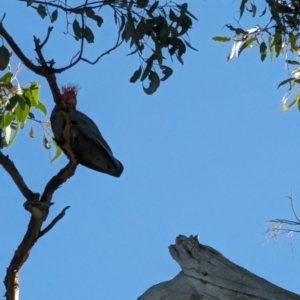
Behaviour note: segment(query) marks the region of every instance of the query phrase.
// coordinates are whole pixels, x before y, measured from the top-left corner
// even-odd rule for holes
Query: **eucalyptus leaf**
[[[44,5],[40,4],[39,4],[37,8],[37,11],[40,16],[44,19],[47,15],[46,9]]]
[[[0,76],[0,82],[1,82],[6,85],[10,83],[11,81],[11,79],[13,75],[13,73],[9,72],[5,73],[1,78]]]
[[[73,25],[72,25],[75,37],[78,39],[82,38],[82,29],[79,24],[79,23],[76,19],[73,21]]]
[[[165,75],[159,80],[163,81],[167,80],[173,73],[173,71],[170,67],[164,66],[162,66],[163,71],[161,72]]]
[[[84,29],[83,34],[88,43],[94,43],[94,35],[91,29],[87,26]]]
[[[53,11],[51,15],[51,23],[55,22],[57,20],[58,16],[58,10],[57,9]]]
[[[142,72],[142,68],[141,67],[137,70],[136,70],[130,79],[131,84],[132,83],[135,83],[140,77]]]
[[[3,44],[0,48],[0,70],[2,71],[6,69],[9,63],[10,55],[9,51]]]
[[[143,89],[146,94],[149,95],[153,94],[158,88],[160,84],[160,80],[158,74],[155,72],[151,71],[148,77],[150,81],[150,84],[148,88],[145,88],[143,85]]]
[[[63,153],[60,147],[56,144],[54,140],[53,141],[54,145],[56,150],[56,152],[53,158],[51,158],[50,162],[53,162],[59,158],[62,154]]]

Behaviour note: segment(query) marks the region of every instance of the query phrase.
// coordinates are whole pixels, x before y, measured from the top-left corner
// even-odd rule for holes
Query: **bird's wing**
[[[85,135],[92,140],[99,146],[104,148],[112,157],[113,155],[112,150],[104,139],[97,126],[92,119],[91,120],[88,116],[81,112],[77,110],[70,110],[71,120],[75,123],[73,124],[72,124],[80,133]]]
[[[60,137],[59,134],[63,133],[64,121],[60,110],[56,105],[52,111],[50,118],[51,126],[55,139],[57,139],[57,141]]]

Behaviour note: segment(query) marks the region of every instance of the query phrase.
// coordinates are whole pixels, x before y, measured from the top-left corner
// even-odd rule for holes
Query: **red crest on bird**
[[[62,86],[61,91],[62,91],[61,96],[62,96],[62,100],[66,103],[67,107],[72,108],[76,108],[77,102],[77,101],[78,85],[71,84],[67,84],[69,85]]]

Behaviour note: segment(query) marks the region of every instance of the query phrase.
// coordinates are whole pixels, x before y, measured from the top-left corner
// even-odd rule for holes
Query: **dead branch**
[[[193,236],[187,237],[180,234],[176,239],[176,243],[170,246],[169,250],[172,257],[180,266],[182,271],[171,280],[157,284],[149,288],[138,300],[215,300],[217,299],[228,300],[300,300],[300,296],[279,287],[235,264],[211,247],[200,244],[198,240],[198,236]]]

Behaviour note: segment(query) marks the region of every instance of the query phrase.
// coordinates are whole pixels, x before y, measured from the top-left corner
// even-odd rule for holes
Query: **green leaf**
[[[147,6],[149,2],[149,0],[137,0],[136,2],[136,6],[139,8],[143,8],[147,7]]]
[[[265,57],[266,59],[267,51],[267,46],[265,42],[262,42],[260,45],[260,51],[261,61],[264,61]]]
[[[21,106],[22,110],[24,110],[26,105],[29,107],[31,107],[31,102],[30,98],[26,97],[28,96],[22,95],[17,95],[19,94],[15,95],[15,97],[17,97],[19,105]]]
[[[140,19],[142,20],[137,24],[135,32],[136,36],[137,41],[138,40],[140,40],[145,36],[143,35],[147,34],[149,35],[149,31],[150,33],[152,28],[148,23],[146,23],[144,19]]]
[[[82,29],[79,24],[79,23],[76,19],[73,21],[73,25],[72,25],[75,37],[78,39],[82,38]]]
[[[94,19],[95,15],[95,13],[93,9],[89,8],[85,8],[85,10],[86,16],[92,19]]]
[[[8,49],[3,45],[0,48],[0,70],[2,71],[6,69],[9,63],[10,54]]]
[[[181,15],[185,15],[187,11],[188,5],[187,3],[183,3],[182,5],[178,5],[180,9]]]
[[[278,88],[285,84],[295,80],[295,78],[290,78],[288,79],[287,79],[283,81],[280,83],[279,82]]]
[[[30,101],[30,106],[37,106],[39,102],[39,90],[38,83],[36,82],[30,82],[30,84],[29,88],[24,88],[23,91],[23,95],[29,99]]]
[[[149,74],[151,70],[153,65],[154,55],[154,53],[147,61],[147,65],[145,69],[144,70],[144,71],[140,80],[143,81],[146,79]]]
[[[255,4],[251,3],[252,17],[254,18],[256,14],[257,8]]]
[[[130,79],[131,84],[132,83],[134,83],[140,78],[142,70],[142,69],[141,67],[137,70],[136,70]]]
[[[37,11],[40,16],[44,19],[47,15],[46,9],[44,5],[39,4],[37,8]]]
[[[91,29],[87,26],[84,29],[83,34],[88,43],[94,43],[94,35]]]
[[[156,46],[156,49],[154,53],[156,61],[157,60],[160,66],[161,65],[162,65],[163,60],[162,51],[161,47],[160,46]]]
[[[54,146],[55,144],[56,152],[56,153],[54,157],[52,158],[51,158],[50,162],[53,162],[59,158],[62,154],[63,153],[60,147],[56,144],[54,140],[53,139]]]
[[[147,10],[147,14],[151,17],[154,15],[152,15],[153,13],[157,8],[159,4],[159,1],[155,1],[151,7]]]
[[[258,16],[261,17],[265,15],[267,10],[267,6],[265,6],[265,8],[262,13],[262,14]]]
[[[27,6],[31,6],[32,4],[35,0],[27,0]]]
[[[241,1],[240,10],[240,18],[241,18],[244,12],[246,3],[249,1],[247,0],[243,0]]]
[[[101,26],[103,22],[103,18],[101,16],[97,15],[96,14],[95,18],[94,18],[97,23],[97,26],[100,27],[101,27]]]
[[[125,27],[122,34],[122,39],[124,39],[127,43],[128,41],[128,40],[134,36],[135,32],[134,33],[134,28],[132,22],[130,18],[129,17],[126,23]]]
[[[179,38],[170,38],[169,41],[169,43],[173,46],[170,50],[169,48],[169,52],[171,55],[175,54],[176,51],[178,51],[177,54],[181,57],[186,51],[186,47],[183,41]]]
[[[164,66],[162,66],[163,71],[161,72],[165,75],[159,80],[164,81],[166,80],[172,75],[173,71],[170,67]]]
[[[182,35],[186,33],[192,26],[192,22],[191,18],[186,15],[185,15],[181,18],[180,27],[181,25],[181,30],[178,34],[178,35]]]
[[[5,109],[8,111],[12,111],[14,109],[18,102],[18,97],[14,96],[10,98],[9,101],[8,105],[6,105]]]
[[[184,39],[185,44],[191,49],[197,51],[199,50],[193,47],[192,46],[189,42]]]
[[[43,103],[40,101],[39,101],[37,105],[32,105],[37,109],[38,109],[43,112],[46,117],[47,113],[47,110]]]
[[[22,107],[19,101],[19,105],[16,107],[15,111],[17,118],[18,121],[22,123],[24,123],[26,121],[29,111],[29,107],[28,105],[23,103],[23,105]]]
[[[198,19],[192,14],[188,11],[185,13],[195,20],[198,21]]]
[[[232,39],[231,38],[222,36],[216,36],[212,38],[213,41],[222,42],[228,42]]]
[[[125,56],[129,56],[134,54],[138,52],[139,50],[138,46],[135,50]],[[142,47],[145,47],[143,45],[142,43]]]
[[[292,65],[299,65],[299,62],[294,60],[286,60],[285,62]]]
[[[244,44],[240,47],[239,51],[239,55],[240,55],[242,51],[246,48],[251,46],[257,39],[256,37],[252,37],[248,39],[244,42]]]
[[[148,88],[145,88],[143,85],[143,89],[146,94],[149,95],[153,94],[158,88],[160,84],[160,80],[158,74],[155,72],[151,71],[148,77],[150,81],[150,84]]]
[[[0,116],[0,128],[4,128],[10,125],[13,120],[15,116],[13,113],[9,112],[5,114],[4,117],[2,115],[2,119]]]
[[[13,73],[9,72],[5,73],[0,79],[0,83],[1,82],[6,85],[10,83],[11,81],[11,79],[13,75]]]
[[[268,40],[270,54],[270,58],[271,60],[273,59],[274,51],[274,47],[272,41],[272,37],[273,36],[269,35]]]
[[[282,34],[278,31],[276,31],[274,35],[274,40],[273,38],[272,46],[276,47],[275,48],[276,56],[277,58],[282,51],[283,51],[282,44]]]
[[[176,53],[176,57],[179,62],[180,62],[183,66],[184,64],[182,57],[177,54]]]
[[[169,19],[173,22],[178,22],[179,18],[174,12],[172,9],[170,9],[169,14]]]
[[[101,26],[103,22],[102,16],[101,18],[99,15],[96,15],[94,10],[90,8],[86,8],[85,11],[87,17],[96,21],[97,22],[97,26],[100,27],[101,27]]]
[[[53,11],[51,15],[51,23],[53,23],[57,20],[58,16],[58,10],[57,9]]]

